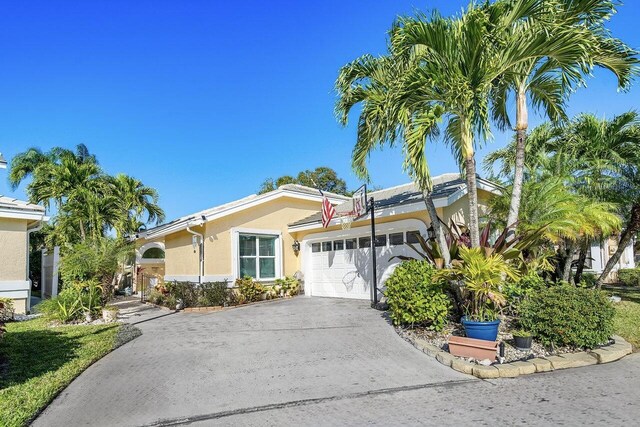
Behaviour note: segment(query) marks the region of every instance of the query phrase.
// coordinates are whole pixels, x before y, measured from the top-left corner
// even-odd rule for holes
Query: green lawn
[[[621,336],[633,345],[636,350],[640,348],[640,287],[610,286],[604,288],[613,295],[621,296],[623,302],[616,304],[615,333]]]
[[[0,418],[2,426],[21,426],[27,423],[76,377],[89,366],[113,349],[116,335],[120,324],[89,326],[65,326],[50,328],[42,318],[28,321],[7,324],[7,331],[0,345]]]

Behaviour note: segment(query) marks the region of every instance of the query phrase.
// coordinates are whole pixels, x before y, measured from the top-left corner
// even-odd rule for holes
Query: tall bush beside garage
[[[433,280],[435,269],[428,261],[411,260],[400,263],[385,283],[386,288],[385,293],[389,307],[390,316],[395,325],[423,325],[435,330],[441,330],[446,323],[452,305],[450,297],[445,291],[445,284]]]

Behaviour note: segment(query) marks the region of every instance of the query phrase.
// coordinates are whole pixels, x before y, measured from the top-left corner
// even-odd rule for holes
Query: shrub
[[[411,260],[404,262],[397,267],[385,283],[386,288],[385,293],[389,307],[390,316],[395,324],[424,325],[439,331],[445,324],[452,305],[450,297],[446,293],[442,282],[433,281],[433,275],[436,270],[428,261]]]
[[[173,297],[175,301],[181,300],[183,304],[183,307],[195,307],[198,303],[198,284],[190,282],[181,282],[175,281],[173,282],[169,282],[165,284],[166,290],[169,295]],[[175,308],[175,304],[169,307],[171,308]]]
[[[618,281],[622,284],[626,286],[640,286],[640,268],[635,268],[631,269],[622,269],[618,270]]]
[[[596,275],[592,273],[583,273],[579,284],[582,287],[588,288],[592,288],[596,287],[597,283],[597,279],[598,279]]]
[[[546,284],[543,278],[538,275],[535,271],[532,271],[518,279],[505,282],[501,288],[506,299],[505,311],[509,314],[513,315],[517,315],[521,302],[527,297],[531,295],[536,291],[545,288]]]
[[[50,320],[56,320],[65,323],[81,319],[87,314],[93,316],[101,309],[101,298],[102,288],[96,280],[89,280],[84,282],[77,282],[67,283],[64,289],[55,297],[41,302],[37,307],[38,311],[42,313]]]
[[[293,296],[299,294],[300,286],[299,281],[294,277],[288,276],[283,279],[276,279],[275,282],[276,285],[283,296]]]
[[[8,298],[0,298],[0,323],[12,319],[14,314],[14,303],[12,299]]]
[[[520,307],[519,325],[530,331],[545,345],[568,345],[583,348],[592,348],[607,342],[613,331],[613,321],[615,310],[605,294],[601,291],[564,285],[560,285],[543,289],[524,300]]]
[[[258,282],[254,281],[251,277],[244,277],[236,280],[235,284],[237,288],[238,287],[240,303],[244,303],[256,301],[260,300],[265,292],[265,288]]]
[[[227,303],[229,291],[227,281],[223,281],[221,282],[211,282],[203,283],[200,287],[200,296],[198,300],[202,306],[222,306]]]

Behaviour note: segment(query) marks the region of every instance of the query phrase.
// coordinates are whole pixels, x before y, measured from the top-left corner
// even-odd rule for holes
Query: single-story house
[[[140,233],[137,240],[138,270],[154,273],[164,272],[164,280],[202,282],[228,280],[231,284],[239,277],[250,276],[260,281],[269,283],[280,277],[295,275],[302,278],[306,295],[366,299],[370,299],[372,282],[370,244],[371,228],[369,214],[356,218],[348,229],[344,229],[337,215],[325,229],[322,225],[320,212],[322,196],[316,189],[298,185],[288,184],[268,193],[248,197],[183,217]],[[412,251],[404,242],[416,242],[416,232],[427,238],[430,222],[421,193],[412,183],[368,193],[375,201],[377,276],[380,287],[398,260],[395,255],[411,255]],[[468,215],[467,191],[465,181],[457,174],[445,174],[434,178],[433,198],[439,216],[445,221],[463,222]],[[492,182],[478,178],[478,199],[482,215],[492,194],[498,194],[501,189]],[[341,195],[324,193],[339,212],[351,209],[353,199]],[[164,260],[144,256],[151,249],[164,252]]]
[[[41,206],[8,197],[0,196],[0,297],[14,299],[14,312],[22,314],[26,313],[30,310],[31,282],[29,275],[29,233],[39,230],[48,219],[45,215],[45,209]]]

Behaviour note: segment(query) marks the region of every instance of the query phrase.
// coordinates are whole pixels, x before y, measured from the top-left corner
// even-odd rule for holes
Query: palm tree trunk
[[[473,137],[469,121],[462,116],[460,122],[461,123],[462,153],[464,157],[465,168],[469,206],[469,213],[468,226],[470,231],[471,247],[480,247],[480,237],[478,211],[477,191],[476,170],[476,166],[474,154]]]
[[[521,201],[524,175],[526,133],[528,125],[528,114],[526,102],[526,93],[524,89],[519,89],[517,96],[516,125],[516,146],[514,174],[511,199],[507,222],[507,227],[509,227],[508,236],[512,237],[515,233],[515,228],[514,224],[518,221],[519,215],[519,209]]]
[[[630,217],[626,227],[622,234],[615,253],[610,257],[603,271],[598,279],[598,288],[601,288],[602,284],[613,268],[619,261],[623,252],[636,234],[640,229],[640,204],[635,204],[632,208]]]
[[[437,214],[436,208],[430,191],[423,191],[423,197],[426,207],[436,238],[436,240],[441,250],[445,266],[448,266],[450,262],[450,258],[449,249],[444,231],[444,230]]]
[[[80,228],[81,238],[83,242],[86,241],[86,233],[84,227],[84,225],[82,219],[80,219],[79,224]]]
[[[586,263],[587,253],[589,249],[590,243],[589,239],[585,238],[581,241],[579,256],[577,264],[576,271],[574,278],[574,282],[577,284],[580,283],[585,264]]]
[[[474,157],[469,158],[465,159],[465,166],[469,203],[469,222],[468,226],[470,231],[471,245],[473,247],[480,247],[479,221],[478,214],[477,190],[476,173],[476,166]]]
[[[575,252],[575,242],[567,242],[565,248],[564,253],[565,261],[563,266],[562,277],[561,279],[566,282],[569,282],[571,277],[571,270],[574,252]]]

